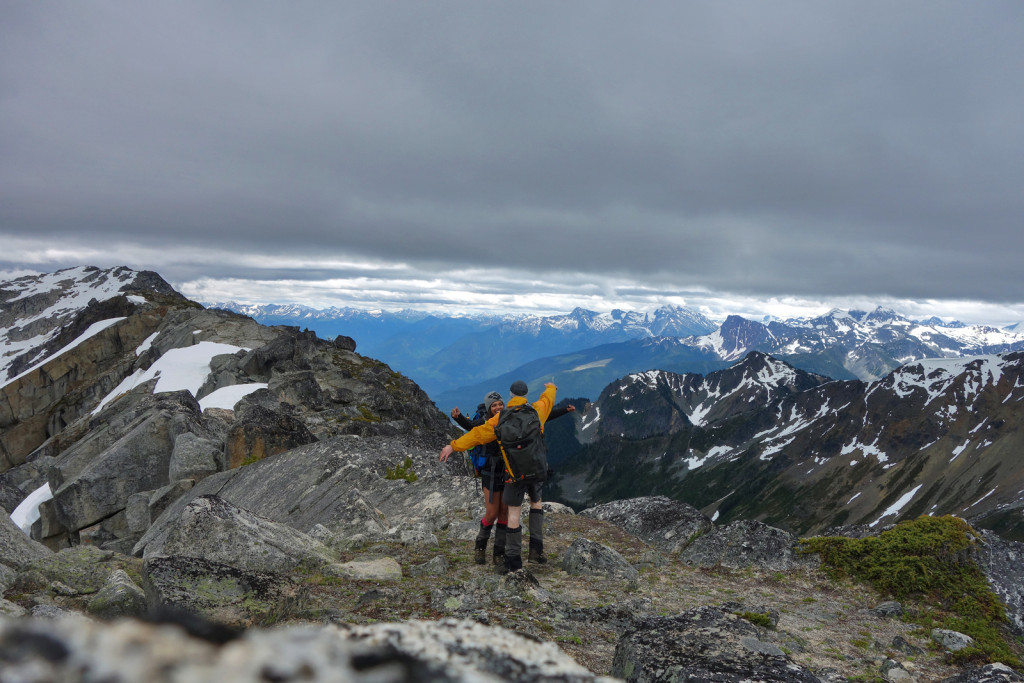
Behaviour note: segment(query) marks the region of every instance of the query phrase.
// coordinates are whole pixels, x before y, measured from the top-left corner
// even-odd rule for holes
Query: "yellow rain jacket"
[[[486,444],[496,440],[494,429],[500,417],[500,413],[456,439],[451,442],[452,448],[459,453],[481,445]],[[555,404],[556,386],[547,386],[538,400],[532,404],[539,416],[542,427],[546,422]],[[505,407],[512,407],[527,403],[527,398],[519,396],[512,396]]]

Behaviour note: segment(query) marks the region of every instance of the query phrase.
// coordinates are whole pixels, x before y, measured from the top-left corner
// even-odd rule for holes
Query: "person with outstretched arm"
[[[542,535],[543,514],[541,508],[541,491],[544,480],[533,480],[522,482],[505,482],[504,502],[508,505],[508,526],[505,551],[505,572],[515,571],[522,568],[522,531],[520,526],[522,502],[527,494],[531,500],[531,536],[533,535],[535,514],[537,519],[538,541]],[[444,462],[455,452],[463,452],[476,446],[490,443],[496,440],[495,428],[500,418],[499,413],[442,448],[439,459]],[[541,397],[531,404],[537,413],[542,427],[549,417],[554,407],[557,388],[554,383],[547,383]],[[527,403],[528,388],[523,381],[515,381],[510,388],[511,397],[506,405],[510,408]],[[538,557],[544,557],[541,550]]]
[[[494,527],[493,565],[505,566],[505,541],[507,533],[507,505],[503,503],[504,483],[504,468],[501,464],[501,453],[497,443],[493,442],[483,446],[483,452],[486,457],[486,464],[477,470],[483,491],[485,510],[475,542],[474,559],[477,564],[486,564],[486,547]],[[492,417],[498,415],[505,406],[500,392],[492,391],[486,395],[478,410],[479,419],[471,419],[462,414],[458,407],[453,408],[451,415],[452,419],[467,432]]]

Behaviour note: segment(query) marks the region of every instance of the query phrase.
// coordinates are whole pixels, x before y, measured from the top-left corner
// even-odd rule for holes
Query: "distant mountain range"
[[[360,352],[376,357],[413,379],[432,396],[497,376],[537,359],[569,351],[583,350],[610,343],[666,336],[678,338],[709,334],[717,327],[699,312],[680,307],[666,306],[652,313],[617,311],[599,313],[578,308],[564,315],[542,317],[525,315],[493,316],[450,316],[358,311],[351,309],[332,309],[323,312],[300,307],[248,306],[222,302],[207,305],[247,315],[264,324],[290,324],[308,328],[327,338],[341,333],[356,340]]]
[[[889,309],[878,308],[871,312],[834,310],[817,318],[755,321],[732,315],[719,325],[692,309],[667,306],[650,313],[619,311],[603,314],[578,308],[563,316],[442,316],[403,311],[394,313],[339,309],[316,310],[297,306],[243,306],[227,302],[214,305],[251,316],[261,323],[305,326],[323,336],[346,335],[355,338],[361,351],[385,361],[420,384],[444,411],[455,405],[471,406],[492,388],[503,392],[514,378],[537,384],[555,380],[562,396],[594,397],[611,381],[626,374],[650,369],[704,373],[723,368],[752,351],[766,352],[801,369],[836,379],[876,380],[905,363],[926,358],[959,357],[1024,350],[1024,331],[1019,324],[1004,329],[944,321],[936,317],[915,322]]]
[[[576,413],[573,434],[553,420],[549,441],[556,479],[545,491],[549,499],[580,506],[645,495],[664,495],[690,503],[720,522],[755,518],[805,535],[838,525],[859,524],[874,527],[925,514],[955,514],[1011,538],[1024,539],[1024,472],[1019,463],[1024,447],[1024,353],[913,361],[875,381],[836,381],[803,371],[760,352],[753,352],[732,366],[705,376],[656,371],[628,375],[608,385],[597,400]]]

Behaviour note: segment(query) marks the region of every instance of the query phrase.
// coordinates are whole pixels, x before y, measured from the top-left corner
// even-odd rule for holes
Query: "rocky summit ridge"
[[[992,619],[998,644],[976,623],[957,626],[955,605],[933,604],[925,593],[898,600],[850,576],[836,574],[790,532],[748,519],[720,525],[689,505],[660,496],[613,501],[582,512],[549,502],[545,509],[549,561],[503,577],[471,560],[471,546],[483,508],[479,485],[460,461],[437,462],[438,448],[457,432],[417,385],[378,361],[361,355],[349,336],[326,340],[292,327],[265,327],[239,314],[202,308],[178,295],[154,274],[85,268],[0,284],[0,316],[7,370],[0,388],[0,499],[12,516],[0,516],[0,680],[214,681],[299,680],[410,681],[592,681],[596,680],[783,681],[903,680],[932,681],[1018,681],[1022,616],[1021,545],[986,532],[961,532],[967,549],[953,557],[959,565],[979,568],[1002,609]],[[780,374],[773,386],[782,394],[799,388]],[[887,527],[867,530],[883,539]]]

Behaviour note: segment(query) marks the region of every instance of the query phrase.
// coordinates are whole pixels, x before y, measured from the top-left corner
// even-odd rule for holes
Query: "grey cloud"
[[[1024,13],[1020,3],[647,3],[636,8],[597,3],[270,4],[187,2],[156,6],[136,3],[18,5],[5,8],[0,28],[0,235],[34,235],[104,244],[181,245],[286,255],[350,254],[408,262],[430,271],[497,264],[543,279],[561,272],[758,295],[968,297],[997,301],[1024,301],[1020,263],[1024,165],[1024,92],[1018,87],[1024,52],[1016,32]],[[338,277],[338,272],[238,265],[237,277]]]

